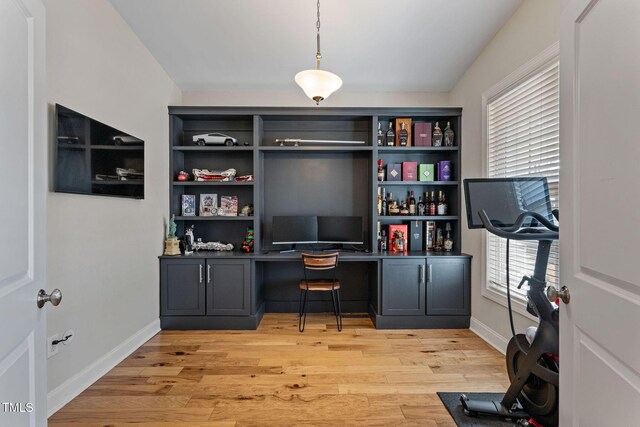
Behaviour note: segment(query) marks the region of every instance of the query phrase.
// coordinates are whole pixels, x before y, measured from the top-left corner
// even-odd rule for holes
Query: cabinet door
[[[467,258],[451,257],[453,258],[437,257],[427,258],[427,315],[470,315],[470,260]]]
[[[161,315],[205,315],[205,291],[204,268],[205,264],[204,260],[192,259],[163,259],[161,262],[161,270],[160,274],[161,282]]]
[[[425,270],[424,272],[425,263],[424,259],[383,259],[382,286],[382,315],[424,315],[425,311]]]
[[[207,260],[207,315],[224,315],[228,316],[249,315],[250,311],[250,265],[248,260]]]

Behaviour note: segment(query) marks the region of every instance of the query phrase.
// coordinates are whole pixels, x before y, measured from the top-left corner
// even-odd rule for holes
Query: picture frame
[[[238,200],[237,196],[221,196],[220,203],[220,207],[218,210],[218,214],[221,216],[238,216]]]
[[[217,215],[218,201],[217,194],[200,194],[199,216],[213,216]]]
[[[182,216],[196,216],[195,203],[195,195],[189,195],[185,194],[181,196],[182,206],[182,211],[181,209]]]

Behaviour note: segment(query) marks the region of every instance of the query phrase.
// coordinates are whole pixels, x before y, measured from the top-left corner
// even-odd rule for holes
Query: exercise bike
[[[559,322],[558,309],[552,302],[559,296],[568,303],[568,291],[563,289],[559,294],[553,286],[546,291],[546,274],[551,244],[558,239],[559,227],[553,221],[554,216],[559,222],[558,210],[552,211],[546,178],[497,178],[493,179],[468,179],[464,181],[469,228],[484,228],[491,233],[507,240],[507,297],[512,338],[508,344],[506,355],[506,362],[509,379],[511,383],[502,400],[472,400],[461,394],[460,398],[465,414],[474,417],[485,415],[515,420],[532,419],[545,427],[558,426],[559,348]],[[534,272],[531,277],[524,276],[517,288],[528,282],[527,311],[539,319],[538,328],[529,328],[526,334],[515,334],[509,282],[509,240],[529,240],[538,241]]]

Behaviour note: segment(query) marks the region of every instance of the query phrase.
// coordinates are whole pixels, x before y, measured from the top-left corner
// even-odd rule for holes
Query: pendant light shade
[[[316,101],[316,104],[330,96],[334,92],[338,90],[342,85],[342,79],[336,75],[330,72],[318,69],[311,69],[299,72],[295,76],[295,81],[302,89],[308,97]]]
[[[303,70],[295,75],[295,81],[303,90],[308,97],[314,100],[317,104],[328,97],[342,86],[342,82],[341,78],[334,74],[320,69],[320,63],[322,56],[320,52],[320,3],[319,0],[317,2],[317,23],[316,21],[317,37],[316,69]]]

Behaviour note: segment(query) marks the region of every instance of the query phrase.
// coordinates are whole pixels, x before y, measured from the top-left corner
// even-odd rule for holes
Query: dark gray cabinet
[[[205,314],[205,284],[204,275],[205,261],[201,259],[169,259],[161,261],[161,316],[196,316]]]
[[[406,316],[417,315],[424,315],[425,311],[425,259],[408,259],[384,259],[382,267],[382,315],[402,315]]]
[[[250,314],[250,260],[221,260],[186,258],[178,259],[162,259],[161,264],[161,316],[245,316]]]
[[[206,315],[235,316],[249,315],[250,311],[250,266],[248,260],[207,260],[207,277],[206,310]]]
[[[426,315],[470,315],[470,259],[465,257],[427,257],[427,276]]]

